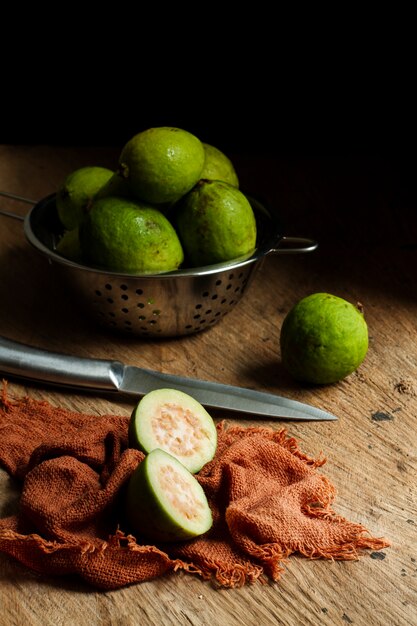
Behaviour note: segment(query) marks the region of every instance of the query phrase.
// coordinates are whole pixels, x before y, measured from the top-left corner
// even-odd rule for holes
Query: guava
[[[143,201],[153,204],[169,204],[175,202],[192,188],[200,178],[204,166],[205,154],[202,142],[193,134],[185,130],[173,127],[155,127],[142,131],[131,138],[122,149],[119,160],[119,172],[128,181],[131,192],[133,196]]]
[[[131,194],[127,180],[119,173],[119,172],[115,171],[112,176],[103,186],[97,193],[95,197],[97,199],[104,197],[113,196],[120,197],[131,198]]]
[[[174,228],[167,218],[155,207],[128,199],[109,196],[94,201],[80,228],[80,242],[83,258],[94,265],[114,271],[133,273],[159,273],[177,269],[182,262],[184,257],[182,246]]]
[[[149,453],[157,447],[164,450],[179,460],[192,473],[198,472],[202,466],[213,458],[216,450],[217,442],[217,431],[213,419],[200,403],[186,393],[173,389],[159,389],[150,392],[143,397],[132,412],[129,427],[129,446]]]
[[[68,174],[58,188],[56,195],[56,207],[59,219],[67,230],[71,230],[79,226],[84,218],[89,206],[97,193],[108,181],[113,176],[114,172],[107,168],[96,166],[87,166],[78,169]]]
[[[366,356],[368,348],[368,329],[363,313],[360,309],[344,299],[328,293],[314,293],[297,302],[286,316],[281,327],[280,342],[282,363],[286,370],[297,380],[318,384],[327,384],[336,382],[344,378],[357,369]]]
[[[70,260],[75,261],[79,261],[82,257],[79,238],[79,228],[77,227],[69,231],[65,231],[56,246],[56,251],[61,255]]]
[[[214,180],[220,180],[228,183],[236,187],[239,187],[239,180],[236,171],[232,162],[223,152],[216,147],[206,143],[202,143],[205,151],[205,160],[203,170],[200,176],[201,179]]]
[[[125,506],[126,518],[131,531],[138,536],[144,535],[148,539],[158,542],[169,542],[190,539],[203,534],[211,528],[213,520],[205,492],[195,477],[174,457],[161,449],[155,449],[147,455],[134,471],[129,480],[125,497]]]
[[[257,229],[255,216],[251,205],[246,197],[240,190],[225,182],[217,181],[200,180],[190,192],[184,196],[177,206],[174,221],[188,261],[193,267],[212,264],[231,260],[254,251],[256,244]]]

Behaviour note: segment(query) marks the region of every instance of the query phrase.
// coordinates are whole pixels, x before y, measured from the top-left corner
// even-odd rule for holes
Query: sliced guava
[[[129,428],[129,445],[148,454],[157,447],[164,450],[179,460],[190,472],[195,473],[214,457],[217,445],[217,431],[213,419],[201,404],[186,393],[173,389],[158,389],[150,392],[143,397],[132,412]]]
[[[126,492],[125,507],[127,521],[134,534],[143,535],[152,540],[164,542],[183,540],[189,539],[201,535],[209,530],[213,523],[211,511],[204,491],[197,480],[184,465],[171,455],[160,449],[153,449],[137,467],[130,478]]]

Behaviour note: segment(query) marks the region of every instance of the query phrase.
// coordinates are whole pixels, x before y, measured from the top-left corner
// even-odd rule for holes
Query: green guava
[[[365,358],[368,348],[368,328],[362,311],[344,299],[327,293],[315,293],[302,299],[289,311],[282,324],[280,336],[281,357],[283,366],[297,380],[318,384],[327,384],[337,382],[356,370]]]
[[[205,492],[195,477],[174,457],[161,449],[155,449],[144,458],[134,471],[129,480],[125,496],[125,506],[126,518],[131,531],[136,535],[158,542],[169,542],[190,539],[203,534],[211,528],[213,520]]]
[[[246,197],[240,190],[225,182],[200,180],[190,192],[184,196],[178,205],[174,221],[189,263],[193,266],[203,266],[231,260],[255,251],[257,230],[255,216],[251,205]]]
[[[182,246],[174,228],[165,216],[155,207],[123,198],[109,196],[94,201],[80,228],[80,241],[83,258],[94,265],[114,271],[133,273],[159,273],[177,269],[182,262],[184,257]]]
[[[142,131],[131,138],[123,148],[119,160],[119,172],[128,182],[133,196],[143,201],[155,204],[167,204],[175,202],[192,188],[200,178],[204,166],[205,154],[202,142],[193,134],[185,130],[173,127],[155,127]]]
[[[114,172],[106,168],[97,166],[87,166],[78,169],[70,173],[59,186],[56,195],[56,205],[58,216],[61,222],[67,230],[71,230],[77,227],[83,220],[87,211],[89,206],[97,193],[109,180],[113,176]]]
[[[217,442],[217,431],[213,419],[200,403],[189,395],[174,389],[159,389],[150,392],[143,397],[132,412],[129,428],[129,446],[148,453],[157,448],[162,449],[178,459],[190,472],[194,473],[200,470],[202,466],[213,458],[216,450]]]
[[[114,172],[112,176],[103,186],[97,193],[95,197],[97,199],[104,197],[112,196],[128,198],[132,199],[128,183],[126,179],[118,172]]]
[[[56,251],[61,255],[70,260],[75,261],[80,261],[82,257],[80,244],[79,237],[79,226],[69,231],[65,231],[56,246]]]
[[[225,154],[216,147],[206,143],[203,143],[205,154],[204,168],[200,176],[201,179],[214,180],[220,180],[228,183],[238,188],[239,186],[239,180],[236,171],[232,162]]]

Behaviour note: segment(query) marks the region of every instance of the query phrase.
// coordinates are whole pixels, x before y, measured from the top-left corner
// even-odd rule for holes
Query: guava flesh
[[[129,481],[126,493],[125,504],[126,517],[131,530],[134,534],[139,536],[143,535],[147,538],[159,542],[169,542],[189,539],[201,535],[209,530],[213,523],[211,511],[205,494],[201,486],[193,475],[175,458],[163,450],[155,449],[147,455],[134,471]]]
[[[129,426],[129,446],[149,453],[156,448],[162,449],[176,458],[192,473],[198,472],[202,467],[214,457],[217,444],[217,431],[213,419],[200,403],[186,393],[173,389],[157,389],[146,394],[136,406],[131,415]]]

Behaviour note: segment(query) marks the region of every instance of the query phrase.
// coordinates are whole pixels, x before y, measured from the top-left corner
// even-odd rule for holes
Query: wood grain
[[[43,578],[0,554],[0,625],[161,625],[342,625],[409,626],[417,623],[415,609],[417,569],[416,534],[416,478],[417,350],[415,342],[417,326],[417,219],[410,164],[405,160],[391,161],[371,158],[279,159],[233,155],[244,188],[262,197],[282,218],[285,234],[316,237],[320,245],[316,253],[302,256],[267,257],[241,303],[219,323],[203,333],[183,338],[153,341],[107,333],[92,323],[48,265],[25,241],[21,221],[0,216],[0,335],[69,354],[116,359],[154,369],[265,390],[310,403],[338,415],[337,423],[286,422],[289,433],[297,437],[303,450],[313,456],[323,452],[328,462],[321,470],[335,483],[338,493],[334,508],[338,513],[364,525],[375,536],[386,536],[393,544],[381,553],[368,553],[357,562],[332,562],[291,557],[279,582],[221,591],[195,577],[178,574],[111,592],[96,592],[77,579]],[[280,367],[279,329],[286,313],[298,299],[314,291],[327,291],[363,305],[370,332],[370,349],[360,370],[334,386],[312,387],[294,383]],[[2,145],[0,149],[0,188],[36,199],[49,195],[68,172],[84,164],[115,165],[117,149]],[[124,398],[75,393],[12,380],[8,389],[16,396],[27,394],[82,412],[130,414],[133,404]],[[0,515],[5,516],[18,507],[19,487],[0,469]],[[1,198],[0,207],[26,213],[27,207]],[[279,429],[284,422],[256,421]],[[237,416],[226,416],[233,423]]]

